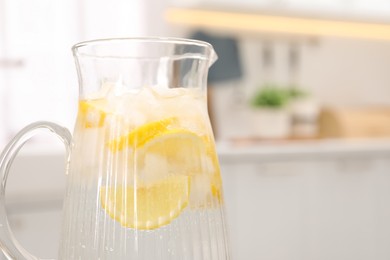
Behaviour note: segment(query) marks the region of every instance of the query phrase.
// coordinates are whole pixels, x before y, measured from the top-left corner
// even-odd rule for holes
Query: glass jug
[[[8,171],[14,158],[21,147],[36,131],[47,129],[55,133],[66,145],[69,157],[67,168],[67,185],[63,209],[63,221],[59,255],[59,259],[116,259],[148,259],[209,260],[229,259],[229,254],[224,214],[224,205],[220,170],[206,105],[206,91],[208,67],[217,59],[212,46],[204,42],[182,39],[134,38],[97,40],[77,44],[72,48],[77,67],[80,89],[80,98],[77,118],[73,138],[67,129],[50,122],[38,122],[24,128],[8,145],[0,157],[1,184],[0,189],[0,249],[10,259],[37,259],[20,246],[14,237],[8,223],[4,202]]]

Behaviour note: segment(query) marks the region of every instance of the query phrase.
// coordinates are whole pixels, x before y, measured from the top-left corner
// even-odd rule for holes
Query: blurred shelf
[[[344,20],[326,18],[317,18],[287,14],[272,14],[268,12],[256,12],[228,11],[214,9],[200,8],[169,8],[166,12],[166,18],[168,22],[179,25],[194,28],[236,33],[266,34],[296,36],[314,37],[325,36],[333,36],[338,37],[390,41],[390,23],[387,21],[380,22],[376,21]]]
[[[390,157],[390,139],[379,139],[322,139],[304,140],[256,141],[250,140],[232,141],[218,142],[217,147],[218,153],[221,163],[246,163],[276,161],[297,160],[327,160],[355,158],[363,158]]]

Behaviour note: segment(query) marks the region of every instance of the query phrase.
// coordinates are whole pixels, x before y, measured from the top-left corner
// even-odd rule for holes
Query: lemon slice
[[[91,128],[100,127],[104,126],[105,120],[108,113],[108,101],[105,99],[96,99],[94,100],[83,100],[79,102],[79,105],[78,114],[82,121],[83,126],[86,128]]]
[[[120,151],[127,147],[139,147],[143,145],[148,142],[156,136],[168,131],[169,126],[175,123],[177,119],[173,117],[168,118],[157,121],[147,123],[137,128],[126,135],[124,135],[117,139],[112,140],[109,144],[111,151],[115,152]]]
[[[212,176],[211,181],[211,192],[212,194],[217,200],[220,204],[223,203],[222,186],[222,180],[220,172],[217,172]]]
[[[101,204],[110,217],[117,221],[124,227],[142,230],[152,230],[168,224],[177,217],[183,210],[187,206],[189,198],[190,182],[188,176],[173,176],[149,185],[141,185],[135,184],[136,187],[131,186],[107,187],[101,187],[100,192]]]
[[[215,146],[213,140],[208,139],[206,143],[207,143],[207,155],[211,158],[212,168],[213,169],[211,173],[212,174],[211,179],[211,191],[213,196],[217,199],[219,203],[223,203],[222,186],[222,182],[221,173],[220,169],[219,162]]]
[[[157,135],[143,146],[137,149],[137,158],[139,167],[146,167],[145,174],[153,172],[158,172],[173,175],[192,175],[201,173],[205,162],[201,159],[205,156],[206,150],[206,146],[202,139],[196,134],[184,129],[176,129],[172,130],[168,130]]]

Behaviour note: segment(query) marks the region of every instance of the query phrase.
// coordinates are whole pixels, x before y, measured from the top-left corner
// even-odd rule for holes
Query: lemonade
[[[60,253],[64,259],[228,259],[223,208],[222,184],[216,151],[207,112],[205,91],[199,88],[172,88],[155,86],[123,91],[117,85],[105,83],[100,92],[91,95],[80,101],[70,164],[68,186],[65,203],[65,218],[72,218],[71,225],[64,227],[62,245],[67,250]]]

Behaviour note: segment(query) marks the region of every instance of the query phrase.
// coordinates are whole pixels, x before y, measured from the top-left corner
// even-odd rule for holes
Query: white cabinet
[[[360,155],[359,151],[339,153],[335,151],[314,156],[298,156],[299,151],[289,156],[266,156],[265,149],[260,149],[257,157],[247,154],[243,157],[236,153],[237,158],[233,163],[231,155],[221,154],[221,162],[224,181],[226,204],[230,229],[233,260],[245,259],[288,260],[345,260],[390,259],[390,250],[388,246],[390,239],[390,151]]]

